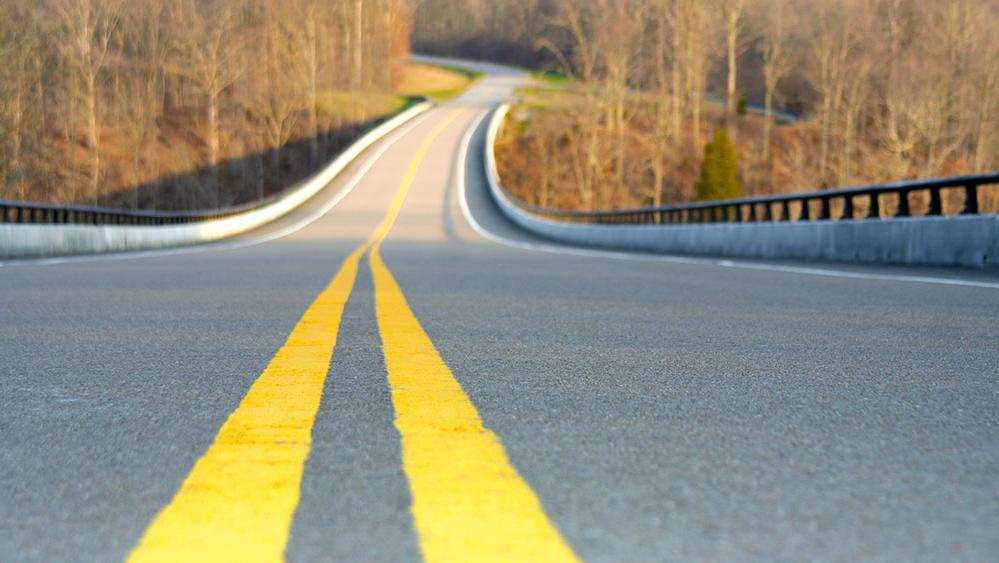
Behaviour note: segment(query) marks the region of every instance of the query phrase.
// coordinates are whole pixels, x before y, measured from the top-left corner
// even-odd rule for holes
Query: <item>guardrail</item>
[[[999,173],[991,173],[845,188],[783,195],[723,200],[657,207],[596,211],[573,211],[544,208],[527,203],[507,192],[507,196],[522,209],[536,215],[573,222],[601,224],[673,224],[778,222],[822,220],[857,220],[858,199],[868,208],[861,219],[881,219],[881,196],[892,195],[897,196],[896,211],[891,217],[943,216],[943,190],[963,190],[962,216],[979,214],[978,189],[982,185],[999,184]],[[909,199],[910,194],[927,193],[928,201],[925,213],[914,216]],[[840,203],[838,214],[832,211],[834,203]],[[811,212],[812,204],[817,204],[817,212]]]
[[[264,207],[287,195],[285,190],[259,200],[241,205],[206,211],[155,211],[127,210],[112,208],[34,203],[5,200],[0,200],[0,223],[106,225],[171,225],[192,223],[229,217]]]

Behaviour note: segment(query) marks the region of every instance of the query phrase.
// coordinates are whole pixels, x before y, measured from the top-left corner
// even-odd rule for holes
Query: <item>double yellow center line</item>
[[[420,165],[434,140],[460,113],[458,109],[442,120],[423,140],[408,167],[388,211],[369,239],[346,258],[334,278],[303,314],[286,341],[220,429],[213,443],[197,462],[169,504],[154,519],[128,558],[133,561],[281,561],[298,501],[304,465],[310,450],[313,423],[319,406],[344,307],[353,288],[360,259],[367,251],[375,287],[375,312],[383,346],[397,429],[401,437],[403,466],[412,494],[412,514],[422,553],[427,561],[573,561],[575,556],[545,515],[536,495],[512,467],[497,437],[483,426],[476,409],[437,352],[408,305],[401,290],[379,255],[380,246],[397,218]]]

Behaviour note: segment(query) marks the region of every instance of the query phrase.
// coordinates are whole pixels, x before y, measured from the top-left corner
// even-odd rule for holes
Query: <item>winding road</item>
[[[498,212],[485,187],[482,159],[485,117],[522,79],[517,71],[484,65],[487,75],[467,93],[420,116],[367,151],[320,195],[274,225],[223,243],[163,252],[6,265],[0,276],[0,561],[190,560],[553,561],[895,560],[984,561],[999,557],[999,279],[951,272],[789,265],[632,255],[560,247],[519,231]]]

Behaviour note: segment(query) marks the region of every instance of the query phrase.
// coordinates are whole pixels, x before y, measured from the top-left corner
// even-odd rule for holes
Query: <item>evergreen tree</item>
[[[700,168],[700,176],[696,184],[697,200],[702,201],[741,198],[741,187],[737,177],[738,165],[734,148],[730,138],[723,128],[716,128],[712,139],[705,147],[705,156]]]

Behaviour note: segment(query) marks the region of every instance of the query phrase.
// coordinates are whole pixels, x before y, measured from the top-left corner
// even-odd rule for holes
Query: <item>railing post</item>
[[[753,223],[757,222],[757,216],[756,207],[757,207],[755,203],[748,203],[749,210],[748,221]]]
[[[929,191],[930,200],[926,216],[937,216],[942,214],[942,204],[940,190],[940,186],[935,187],[931,187]]]
[[[853,200],[852,195],[848,195],[844,196],[844,202],[843,213],[840,220],[849,220],[853,219],[854,211]]]
[[[906,217],[910,216],[909,202],[908,199],[909,190],[902,190],[898,192],[899,201],[898,208],[895,217]]]
[[[879,194],[876,192],[869,192],[869,208],[867,218],[870,219],[879,219],[880,217]]]
[[[763,203],[763,209],[762,222],[772,222],[772,207],[771,202],[768,201]]]
[[[830,198],[827,196],[822,196],[821,201],[820,220],[830,220]]]
[[[786,199],[781,202],[781,213],[780,222],[790,222],[790,214],[789,203]]]
[[[798,221],[810,221],[810,215],[809,200],[806,198],[802,198],[800,201],[801,206]]]
[[[964,214],[977,214],[979,211],[977,196],[977,184],[971,183],[965,186],[965,198],[964,207],[961,213]]]

